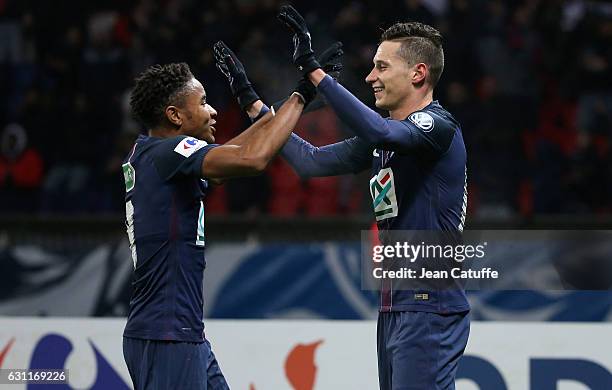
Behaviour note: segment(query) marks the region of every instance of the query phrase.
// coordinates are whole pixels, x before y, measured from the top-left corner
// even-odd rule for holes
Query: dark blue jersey
[[[133,292],[124,336],[143,339],[203,342],[203,273],[205,266],[204,208],[203,199],[207,189],[207,181],[201,178],[201,168],[204,156],[214,146],[191,137],[155,138],[141,135],[136,141],[132,151],[123,165],[126,188],[126,225],[134,265]]]
[[[463,229],[467,204],[466,153],[460,126],[454,118],[436,101],[402,120],[384,118],[366,106],[330,77],[326,76],[319,85],[319,90],[343,122],[359,136],[318,149],[293,134],[282,151],[283,155],[302,177],[323,176],[356,172],[367,168],[367,162],[371,163],[372,171],[369,189],[378,226],[381,233],[393,230],[419,230],[455,232],[460,233]],[[383,289],[381,296],[381,311],[427,311],[441,313],[466,311],[470,309],[462,287],[427,290],[427,294],[410,290],[398,290],[389,285]]]
[[[425,108],[410,115],[405,121],[396,121],[405,126],[406,136],[416,138],[411,148],[406,149],[376,148],[373,153],[372,174],[370,182],[370,192],[373,202],[373,207],[379,230],[425,230],[462,231],[465,221],[465,209],[467,205],[466,181],[466,152],[459,123],[435,100]]]
[[[464,226],[467,203],[466,152],[460,127],[453,117],[435,101],[425,108],[412,114],[402,122],[414,137],[421,138],[410,151],[375,149],[373,153],[372,176],[370,180],[370,192],[382,243],[386,231],[405,230],[415,230],[461,232]],[[438,313],[449,313],[467,311],[469,307],[464,291],[458,283],[444,288],[436,288],[434,283],[425,295],[422,291],[394,289],[395,282],[387,281],[382,285],[381,302],[381,311],[430,311]]]

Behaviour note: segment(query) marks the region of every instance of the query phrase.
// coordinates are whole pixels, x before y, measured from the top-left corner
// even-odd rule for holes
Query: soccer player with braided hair
[[[310,32],[302,16],[292,6],[282,6],[278,15],[279,20],[288,28],[294,44],[293,61],[299,71],[312,82],[338,116],[356,136],[332,145],[317,148],[293,133],[281,153],[301,177],[327,176],[361,172],[371,166],[370,191],[373,209],[382,243],[398,231],[434,231],[446,237],[460,238],[464,226],[467,202],[466,151],[459,123],[433,97],[433,92],[444,68],[442,37],[435,28],[417,22],[397,23],[384,31],[373,60],[373,68],[364,80],[372,86],[376,107],[390,112],[388,117],[383,117],[360,101],[323,70],[312,49]],[[382,279],[381,285],[377,343],[380,390],[413,390],[453,389],[458,363],[466,348],[469,332],[469,306],[462,284],[456,280],[434,283],[425,282],[421,288],[413,289],[392,279]]]
[[[148,67],[136,80],[131,96],[130,104],[134,115],[148,130],[148,134],[139,136],[123,165],[126,194],[126,225],[134,268],[133,289],[123,343],[124,356],[135,390],[200,390],[229,388],[204,333],[203,314],[203,275],[205,263],[204,198],[211,180],[261,174],[286,141],[306,105],[314,98],[315,89],[301,82],[282,106],[265,114],[260,120],[223,145],[214,144],[216,130],[214,126],[217,113],[208,103],[204,87],[193,75],[185,62]],[[242,101],[247,110],[252,101]]]

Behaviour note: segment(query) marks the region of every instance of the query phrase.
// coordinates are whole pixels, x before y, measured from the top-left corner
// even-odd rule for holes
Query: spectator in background
[[[0,158],[0,209],[5,212],[30,212],[38,210],[38,191],[42,182],[44,168],[42,158],[36,150],[28,146],[28,141],[25,129],[20,124],[12,123],[4,128],[0,140],[1,153]]]
[[[307,178],[299,178],[289,164],[283,160],[279,160],[270,170],[271,188],[268,205],[268,213],[277,216],[289,216],[302,213],[308,216],[327,216],[338,214],[340,210],[340,184],[341,180],[340,176]],[[324,145],[332,143],[342,136],[339,131],[339,122],[336,116],[330,108],[326,107],[314,113],[303,115],[298,123],[294,132],[303,138],[308,139],[315,145]]]
[[[585,132],[582,132],[578,134],[577,146],[570,157],[570,167],[567,177],[568,193],[567,191],[568,211],[582,213],[592,210],[597,211],[605,211],[606,205],[610,197],[609,190],[610,186],[608,182],[603,180],[597,188],[592,184],[598,183],[601,177],[605,175],[609,177],[607,170],[606,162],[603,157],[602,148],[598,146],[595,136]]]
[[[577,64],[579,77],[576,81],[582,93],[578,100],[577,126],[579,130],[593,133],[610,135],[611,130],[610,126],[612,114],[612,20],[603,19],[599,16],[594,15],[586,19],[582,29],[587,30],[579,32],[581,36],[578,48]]]
[[[612,155],[609,145],[612,126],[612,15],[609,2],[583,1],[388,0],[380,2],[295,0],[316,35],[315,50],[324,48],[333,40],[342,40],[345,46],[345,70],[342,81],[361,100],[373,107],[371,91],[359,75],[369,72],[376,45],[366,39],[400,19],[410,18],[437,26],[445,36],[447,71],[437,89],[448,94],[433,97],[452,109],[466,127],[465,139],[472,163],[467,167],[471,178],[473,211],[482,215],[514,215],[519,211],[516,200],[521,184],[529,180],[533,190],[528,195],[536,213],[582,213],[605,212],[612,209],[612,198],[605,196],[595,202],[589,196],[577,202],[576,192],[612,181]],[[216,99],[212,103],[226,114],[218,126],[227,134],[245,120],[213,65],[211,47],[220,38],[237,49],[238,57],[248,59],[251,80],[267,101],[279,100],[277,93],[292,86],[295,71],[287,64],[269,60],[288,52],[284,42],[275,38],[280,30],[273,16],[280,0],[210,1],[205,8],[193,0],[114,2],[104,4],[71,0],[62,1],[63,9],[70,9],[70,13],[61,12],[55,2],[12,0],[0,0],[0,130],[13,121],[22,124],[29,132],[30,143],[42,154],[48,175],[42,200],[46,211],[87,212],[121,212],[103,199],[113,199],[113,182],[102,184],[109,166],[115,167],[112,150],[124,142],[125,120],[116,114],[121,111],[122,99],[136,71],[161,62],[189,62],[196,73],[210,75],[206,90]],[[219,197],[225,205],[219,212],[260,214],[280,211],[265,203],[266,194],[280,189],[292,193],[304,192],[304,182],[263,176],[256,179],[237,180],[228,185],[232,195]],[[307,193],[281,208],[284,215],[307,213],[308,205],[317,202]],[[561,115],[548,115],[550,102],[558,102],[555,111],[575,113],[571,124],[555,125],[555,118]],[[590,150],[597,150],[599,160],[611,169],[589,169],[593,174],[579,174],[588,163]],[[356,210],[343,204],[353,202],[343,189],[336,191],[339,213]],[[341,178],[341,188],[362,187],[364,178]],[[578,138],[587,132],[589,147],[579,146]],[[525,149],[530,149],[528,170],[523,162]],[[503,148],[503,154],[491,153],[486,147]],[[498,120],[506,125],[503,129],[490,128]],[[498,132],[501,137],[491,140],[490,131]],[[557,173],[556,163],[568,168]],[[367,205],[356,211],[367,212]]]
[[[96,164],[106,160],[109,149],[96,142],[95,131],[97,124],[95,118],[91,117],[91,102],[83,95],[79,94],[64,102],[66,111],[57,114],[64,125],[57,133],[61,141],[57,147],[54,165],[50,167],[44,183],[42,205],[42,211],[47,212],[62,212],[66,213],[96,211],[97,203],[91,199],[93,188],[88,187],[88,183],[94,183],[92,175]],[[95,155],[105,153],[105,160],[96,161]]]

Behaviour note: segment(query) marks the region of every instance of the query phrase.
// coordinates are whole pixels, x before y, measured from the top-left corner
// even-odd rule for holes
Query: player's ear
[[[180,127],[182,124],[182,118],[180,110],[175,106],[171,105],[166,107],[165,112],[166,117],[170,123]]]
[[[422,84],[426,79],[429,70],[428,69],[427,65],[424,63],[418,63],[413,67],[412,78],[412,83],[415,84]]]

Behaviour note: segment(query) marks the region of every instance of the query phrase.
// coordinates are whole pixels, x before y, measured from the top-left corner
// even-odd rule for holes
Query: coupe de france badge
[[[379,170],[378,175],[372,177],[370,181],[370,191],[373,201],[373,206],[377,222],[378,221],[397,216],[398,214],[398,208],[395,190],[393,172],[390,167]]]
[[[434,127],[434,121],[431,115],[425,112],[417,112],[409,115],[409,120],[414,123],[414,124],[425,132],[431,131]]]
[[[189,157],[195,152],[208,144],[204,141],[196,139],[192,137],[186,137],[175,147],[174,151],[179,154],[185,157]]]

